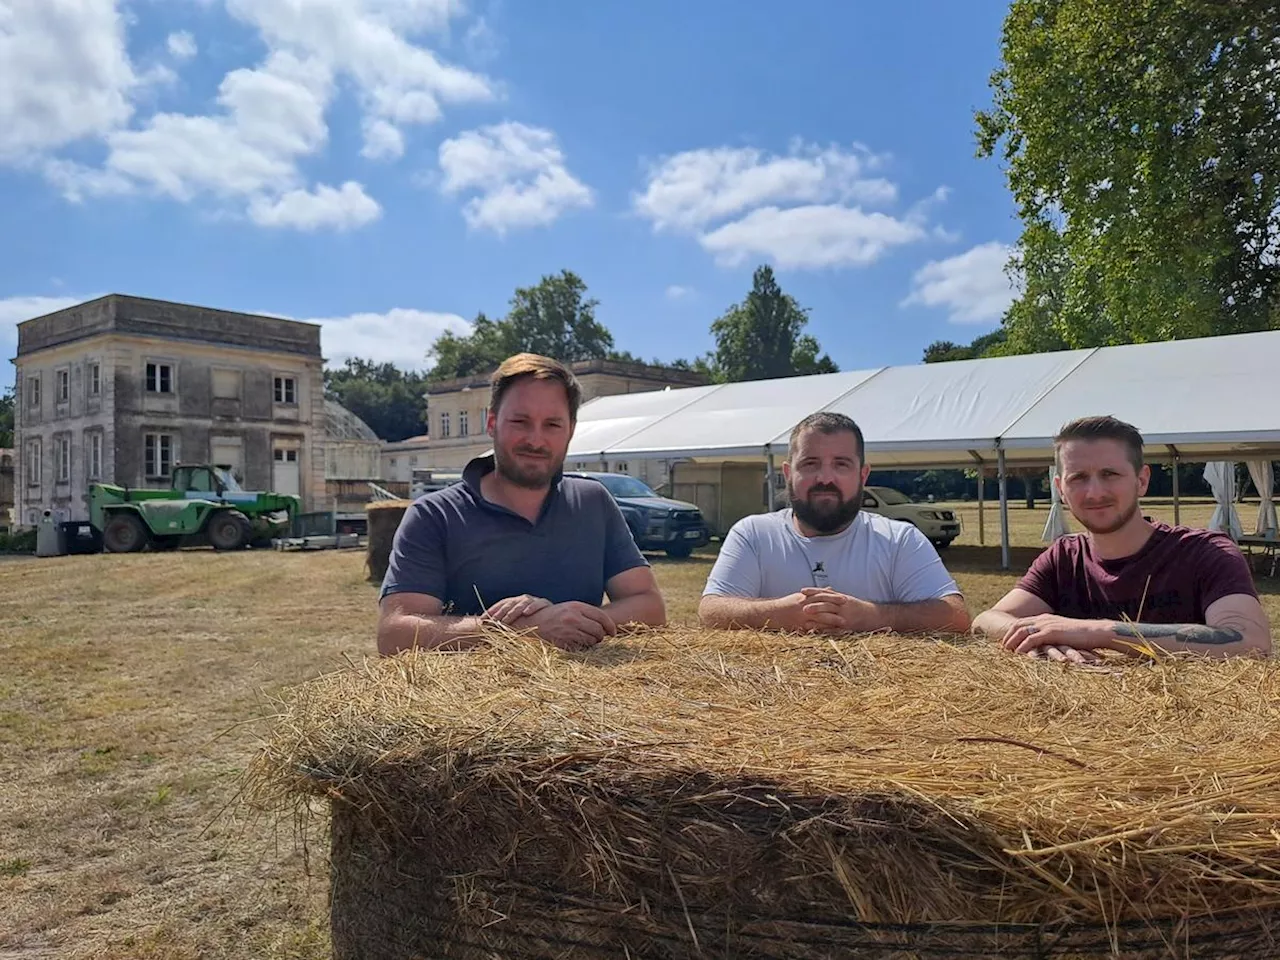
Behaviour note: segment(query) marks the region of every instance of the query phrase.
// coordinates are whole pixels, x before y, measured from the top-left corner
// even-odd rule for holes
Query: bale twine
[[[670,630],[641,632],[571,656],[524,637],[494,633],[489,648],[462,654],[408,653],[319,678],[295,690],[248,777],[252,802],[300,816],[313,796],[328,800],[331,816],[331,924],[335,960],[407,960],[419,957],[760,957],[1243,957],[1276,955],[1280,894],[1280,663],[1172,658],[1083,669],[1010,656],[987,645],[879,636],[843,640]]]
[[[412,500],[384,500],[371,502],[366,506],[367,524],[367,547],[366,564],[371,582],[381,582],[387,571],[395,535],[406,511],[412,504]]]

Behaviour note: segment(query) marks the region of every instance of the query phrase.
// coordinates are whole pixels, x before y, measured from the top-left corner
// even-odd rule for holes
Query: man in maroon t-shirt
[[[1055,480],[1065,505],[1088,532],[1058,538],[1000,602],[974,619],[973,630],[998,639],[1007,650],[1076,663],[1098,659],[1094,651],[1109,649],[1132,653],[1145,644],[1173,652],[1197,652],[1210,655],[1268,655],[1271,650],[1270,623],[1259,602],[1249,567],[1235,543],[1225,534],[1146,520],[1139,511],[1139,500],[1147,489],[1151,469],[1142,462],[1142,438],[1135,428],[1112,417],[1090,417],[1068,423],[1054,440],[1059,475]]]

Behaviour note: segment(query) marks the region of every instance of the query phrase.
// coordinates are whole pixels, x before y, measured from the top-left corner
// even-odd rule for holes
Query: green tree
[[[1007,338],[1006,331],[1002,328],[977,337],[968,345],[957,344],[951,341],[935,341],[924,349],[923,361],[927,363],[974,359],[1001,355]]]
[[[352,357],[338,370],[325,370],[325,394],[362,419],[382,440],[393,442],[426,433],[426,382],[423,374],[403,371],[391,363],[379,363]]]
[[[481,313],[477,318],[470,333],[464,336],[447,332],[436,340],[429,355],[432,365],[428,378],[433,381],[477,374],[493,369],[507,357],[520,352],[533,352],[567,362],[608,357],[614,352],[613,336],[595,317],[596,300],[586,297],[587,288],[583,280],[571,271],[565,270],[558,275],[543,276],[536,286],[516,289],[505,318],[494,322]]]
[[[1001,155],[1024,229],[1013,260],[1023,277],[1023,291],[1004,319],[1009,352],[1154,341],[1271,328],[1280,320],[1280,71],[1276,71],[1280,0],[1014,0],[1003,26],[1000,65],[993,75],[994,105],[977,115],[979,156]]]
[[[14,417],[15,407],[13,390],[9,387],[0,397],[0,448],[9,448],[13,447],[15,426]]]
[[[770,266],[758,267],[753,276],[753,288],[744,301],[735,305],[710,325],[716,344],[707,364],[717,382],[733,382],[836,372],[837,366],[826,353],[819,356],[820,346],[815,338],[802,332],[808,321],[808,311],[781,290]]]

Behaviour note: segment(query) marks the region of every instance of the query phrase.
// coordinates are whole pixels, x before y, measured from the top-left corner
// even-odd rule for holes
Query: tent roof
[[[807,414],[827,409],[851,415],[863,429],[870,461],[877,466],[962,466],[993,458],[1001,446],[1012,463],[1044,462],[1052,458],[1052,437],[1064,423],[1079,416],[1108,413],[1134,424],[1143,434],[1151,458],[1226,459],[1245,454],[1280,453],[1280,330],[1255,333],[944,363],[875,368],[831,374],[665,390],[597,398],[583,405],[568,458],[582,460],[609,458],[753,458],[785,451],[791,428]]]

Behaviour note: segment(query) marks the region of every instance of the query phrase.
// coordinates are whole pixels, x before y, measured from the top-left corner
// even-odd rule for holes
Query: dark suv
[[[643,550],[664,550],[671,558],[687,558],[694,549],[704,546],[710,541],[709,529],[698,507],[693,504],[661,497],[640,480],[624,474],[597,472],[566,472],[565,475],[595,480],[604,485],[618,504],[637,544]]]

